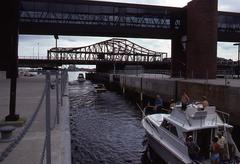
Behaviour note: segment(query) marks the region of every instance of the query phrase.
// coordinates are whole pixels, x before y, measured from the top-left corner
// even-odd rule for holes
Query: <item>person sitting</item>
[[[161,111],[161,109],[163,106],[163,101],[160,95],[158,94],[157,93],[155,100],[155,108],[157,111]]]
[[[220,145],[216,142],[218,141],[218,137],[214,137],[212,141],[213,141],[213,142],[210,147],[211,155],[211,164],[219,164],[220,162],[220,153],[219,155],[220,149]]]
[[[172,109],[174,108],[176,104],[174,100],[175,99],[171,99],[170,101],[170,105],[169,108]]]
[[[203,109],[208,106],[209,106],[209,104],[206,96],[202,96],[202,100],[201,104],[203,105]]]
[[[155,106],[154,106],[152,101],[150,100],[148,100],[146,106],[144,107],[144,111],[145,115],[153,114],[157,113],[156,112]]]
[[[188,148],[188,153],[190,158],[194,161],[198,160],[199,158],[200,147],[196,144],[198,143],[193,142],[193,138],[191,135],[187,137],[186,144]]]
[[[182,96],[181,96],[182,110],[185,110],[187,107],[188,102],[189,104],[190,99],[188,95],[184,89]]]

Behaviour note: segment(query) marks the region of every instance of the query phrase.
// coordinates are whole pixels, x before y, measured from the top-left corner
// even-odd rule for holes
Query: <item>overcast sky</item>
[[[36,55],[42,56],[46,56],[46,51],[55,45],[55,41],[53,36],[40,36],[24,35],[20,35],[19,40],[19,56],[38,56]],[[75,47],[85,46],[111,38],[107,37],[91,37],[69,36],[59,36],[58,46],[65,47]],[[136,43],[149,49],[162,52],[166,52],[171,55],[171,40],[150,39],[146,39],[126,38]],[[122,2],[131,3],[137,3],[155,5],[181,7],[185,6],[191,0],[103,0],[106,1]],[[223,57],[229,59],[237,60],[237,47],[232,45],[234,43],[218,43],[218,57]],[[223,11],[240,12],[240,0],[218,0],[218,10]],[[39,48],[39,53],[38,52]]]

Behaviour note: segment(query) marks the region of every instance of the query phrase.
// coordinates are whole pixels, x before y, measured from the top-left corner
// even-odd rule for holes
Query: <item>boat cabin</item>
[[[171,114],[155,114],[147,116],[149,119],[146,120],[151,127],[157,131],[156,135],[160,136],[160,137],[169,148],[174,150],[177,152],[176,155],[183,156],[188,154],[188,148],[186,145],[186,141],[188,136],[192,136],[193,140],[200,148],[199,157],[203,160],[209,160],[210,156],[210,146],[212,142],[213,138],[219,134],[222,134],[225,139],[224,149],[225,157],[228,159],[234,158],[237,154],[240,158],[240,155],[234,142],[231,136],[231,132],[232,126],[228,124],[229,115],[227,113],[216,111],[216,107],[214,106],[205,107],[204,110],[201,106],[194,104],[190,104],[185,111],[181,109],[181,105],[176,105],[172,110]]]

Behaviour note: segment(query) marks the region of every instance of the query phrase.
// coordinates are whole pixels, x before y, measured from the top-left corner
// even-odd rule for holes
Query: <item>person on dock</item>
[[[181,96],[182,110],[185,110],[186,109],[188,104],[190,100],[190,99],[186,91],[184,89],[182,96]]]

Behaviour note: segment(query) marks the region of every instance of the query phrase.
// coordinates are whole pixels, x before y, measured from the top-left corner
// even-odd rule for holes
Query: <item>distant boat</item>
[[[85,80],[83,73],[79,73],[78,76],[77,80],[79,81],[77,82],[84,82]]]
[[[104,85],[105,84],[95,84],[94,87],[96,92],[98,93],[107,91],[107,90]]]
[[[229,117],[229,114],[223,112],[217,111],[215,106],[204,107],[204,109],[197,104],[189,104],[184,112],[181,108],[181,103],[172,108],[172,112],[169,114],[154,114],[145,116],[142,120],[142,124],[147,133],[149,144],[152,149],[161,157],[168,163],[175,164],[185,164],[200,163],[204,164],[207,163],[211,163],[210,160],[211,151],[210,151],[209,147],[212,142],[213,137],[219,134],[223,134],[225,141],[224,150],[227,162],[235,162],[239,161],[240,154],[232,138],[231,133],[232,126],[227,123],[226,118]],[[188,137],[192,137],[193,141],[200,147],[200,151],[198,154],[198,159],[191,159],[188,152],[188,147],[186,141]]]

